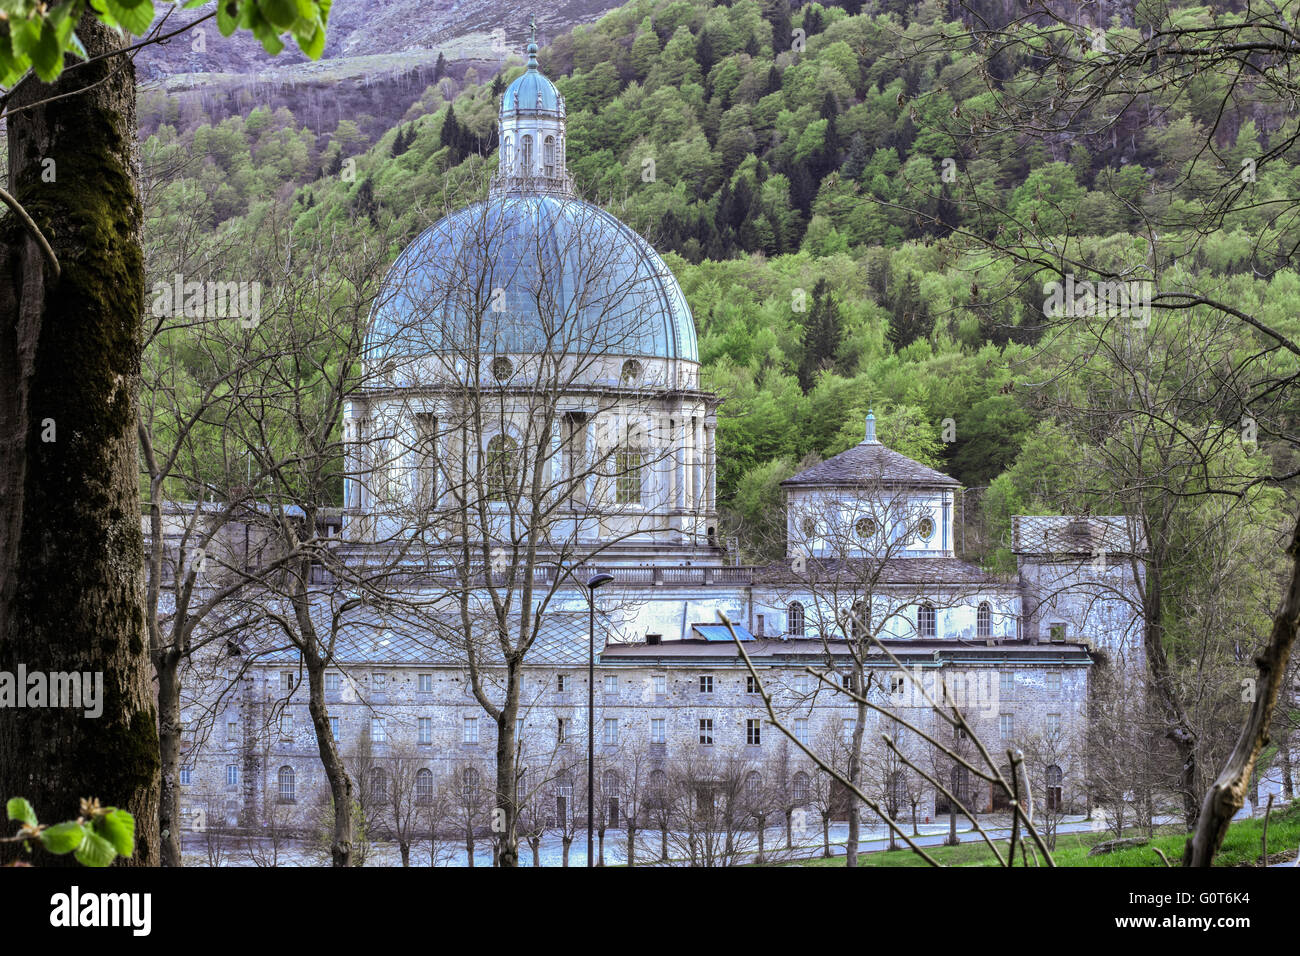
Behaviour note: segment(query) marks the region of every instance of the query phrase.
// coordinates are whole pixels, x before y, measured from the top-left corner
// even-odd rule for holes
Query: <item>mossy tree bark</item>
[[[159,741],[142,612],[142,558],[136,429],[144,276],[137,180],[134,70],[128,57],[111,57],[68,71],[52,86],[28,77],[11,92],[8,132],[10,190],[48,237],[62,269],[55,278],[33,239],[9,214],[0,223],[5,238],[0,250],[0,671],[103,672],[102,716],[85,718],[82,707],[0,708],[0,796],[25,795],[45,820],[76,816],[79,797],[94,797],[134,813],[137,829],[136,864],[158,864]],[[76,28],[91,58],[119,49],[124,41],[89,15]],[[45,856],[40,863],[74,865],[71,856]]]

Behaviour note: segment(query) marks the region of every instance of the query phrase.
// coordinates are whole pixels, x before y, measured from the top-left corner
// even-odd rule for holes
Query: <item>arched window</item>
[[[387,775],[383,768],[373,768],[370,774],[370,796],[372,800],[383,801],[387,799],[388,791]]]
[[[918,609],[918,622],[917,627],[918,635],[923,638],[933,638],[937,636],[937,615],[934,607],[929,604],[921,604]]]
[[[415,779],[415,792],[417,805],[427,805],[431,803],[434,795],[434,780],[432,772],[428,769],[421,769],[417,771]]]
[[[1062,769],[1056,764],[1047,766],[1045,776],[1047,812],[1059,812],[1062,808],[1063,778]]]
[[[805,618],[804,607],[801,602],[793,601],[787,607],[787,624],[786,633],[802,637],[805,633]]]
[[[552,136],[548,136],[544,139],[543,148],[543,160],[545,175],[550,177],[555,175],[555,138]]]
[[[644,450],[640,429],[633,428],[628,431],[626,443],[615,455],[617,502],[620,504],[639,504],[642,500],[644,461]]]
[[[278,770],[278,795],[280,803],[295,803],[295,772],[292,767],[284,766]]]
[[[507,136],[502,144],[504,163],[506,170],[509,170],[513,156],[513,144],[512,137]]]
[[[746,778],[745,789],[747,797],[752,801],[756,800],[760,797],[762,789],[762,778],[759,772],[755,771],[750,771]]]
[[[802,806],[808,804],[811,796],[810,779],[808,775],[803,771],[799,771],[794,774],[792,791],[794,806]]]
[[[533,141],[531,136],[527,135],[522,137],[521,145],[522,149],[522,175],[527,176],[533,176]]]
[[[977,612],[977,637],[983,638],[987,638],[991,636],[992,628],[992,616],[991,605],[987,602],[982,602],[978,605]]]
[[[480,777],[478,771],[470,766],[461,771],[461,798],[470,804],[478,802],[480,783]]]
[[[618,773],[612,770],[606,770],[602,776],[602,787],[606,811],[605,822],[607,826],[618,827],[621,819],[620,804],[620,779]]]
[[[486,466],[486,481],[489,501],[505,501],[514,489],[514,472],[517,460],[518,443],[512,438],[503,434],[497,434],[488,443]]]
[[[651,772],[649,776],[649,790],[652,802],[657,805],[662,806],[667,794],[667,776],[664,770],[656,769]]]

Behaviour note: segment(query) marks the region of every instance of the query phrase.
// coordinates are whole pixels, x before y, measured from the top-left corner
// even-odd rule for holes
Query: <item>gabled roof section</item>
[[[780,483],[783,487],[800,486],[852,487],[872,484],[954,488],[960,487],[960,483],[951,477],[894,451],[876,441],[865,441]]]
[[[1111,554],[1142,554],[1146,552],[1146,542],[1141,527],[1135,519],[1123,516],[1012,516],[1013,550],[1016,554],[1049,554],[1094,555],[1103,552]]]

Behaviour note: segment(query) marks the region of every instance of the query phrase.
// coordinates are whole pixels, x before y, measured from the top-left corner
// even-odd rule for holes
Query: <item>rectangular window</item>
[[[658,744],[662,744],[666,742],[665,729],[665,718],[651,718],[650,723],[650,735],[651,743]]]
[[[330,732],[333,740],[337,742],[340,738],[340,718],[336,716],[329,717]]]
[[[1015,676],[1014,671],[1002,671],[999,675],[999,690],[1001,695],[1008,696],[1014,692]]]
[[[754,675],[748,675],[746,678],[746,692],[750,694],[755,694],[759,692],[758,681]]]
[[[227,741],[237,741],[239,737],[238,727],[238,723],[232,720],[227,722],[226,727],[226,735]]]
[[[1054,623],[1049,626],[1049,637],[1051,642],[1065,642],[1067,634],[1067,625],[1064,623]]]
[[[603,726],[603,740],[606,746],[612,746],[618,744],[618,720],[615,718],[605,718]]]
[[[850,718],[841,718],[841,736],[844,743],[849,744],[851,743],[855,725],[855,721]]]
[[[653,678],[653,690],[656,696],[666,696],[667,690],[666,675],[655,675]]]
[[[517,743],[522,737],[524,732],[525,722],[524,718],[517,718],[516,721],[515,733]]]
[[[807,746],[809,742],[808,731],[808,718],[796,718],[794,721],[794,733],[795,737],[798,742]]]
[[[712,694],[714,690],[714,680],[712,675],[701,675],[699,678],[699,692],[702,694]]]
[[[566,722],[565,718],[557,718],[557,744],[564,744],[566,739]]]
[[[290,671],[282,671],[280,674],[280,691],[285,692],[292,691],[294,686],[294,672]]]
[[[433,691],[433,674],[418,674],[418,691],[424,693],[429,693]]]
[[[1010,741],[1014,735],[1014,715],[1008,714],[1003,714],[999,716],[999,728],[1000,736],[1003,741]]]
[[[386,741],[385,717],[371,717],[371,741],[377,743],[381,743]]]
[[[618,694],[618,679],[616,675],[606,675],[604,678],[604,693],[608,695]]]
[[[193,769],[191,765],[182,765],[180,772],[180,785],[189,785],[192,783]]]
[[[699,743],[703,745],[712,745],[714,741],[713,735],[714,723],[712,719],[702,717],[699,721]]]
[[[328,692],[337,692],[340,688],[340,675],[336,672],[327,672],[324,677],[324,689]]]
[[[617,484],[617,503],[640,504],[642,497],[642,469],[644,456],[640,451],[619,451],[616,456]]]
[[[432,719],[426,717],[418,718],[418,743],[427,745],[432,743]]]
[[[811,675],[804,673],[799,673],[794,676],[793,684],[795,693],[803,695],[809,693],[811,688]]]
[[[375,672],[371,674],[372,686],[379,687],[385,683],[385,676],[383,673]]]
[[[462,742],[466,744],[477,744],[479,741],[478,717],[467,717],[463,719],[463,729]]]
[[[566,692],[567,688],[567,675],[561,674],[557,676],[557,692],[562,693]]]
[[[291,712],[286,711],[281,714],[279,721],[279,729],[282,737],[288,737],[292,736],[293,728],[293,716]]]
[[[752,746],[757,746],[761,745],[761,721],[757,719],[746,719],[746,744]]]
[[[1048,734],[1054,735],[1059,733],[1061,728],[1061,715],[1057,713],[1050,713],[1046,715],[1046,730]]]
[[[756,625],[755,632],[756,636],[764,636],[765,630],[765,615],[759,613],[756,617]]]
[[[1053,671],[1046,674],[1046,689],[1050,692],[1059,693],[1062,687],[1062,676],[1060,672]]]
[[[239,782],[239,765],[231,764],[226,766],[226,786],[231,787],[238,786]]]

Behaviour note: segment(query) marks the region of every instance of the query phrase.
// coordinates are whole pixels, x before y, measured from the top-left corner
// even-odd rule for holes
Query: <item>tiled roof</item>
[[[877,577],[876,568],[880,563],[869,559],[805,559],[804,569],[798,573],[794,571],[790,560],[770,564],[754,571],[754,584],[796,584],[802,581],[812,582],[831,580],[873,580],[883,585],[903,584],[1005,586],[1015,585],[957,558],[936,557],[899,557],[885,560]]]
[[[797,485],[848,486],[876,483],[890,485],[919,485],[929,487],[960,487],[960,483],[951,477],[915,461],[876,442],[863,442],[782,482],[783,486]]]
[[[1102,552],[1113,554],[1145,553],[1146,545],[1141,528],[1135,520],[1121,516],[1013,516],[1013,551],[1020,554],[1083,554],[1092,555]]]
[[[459,617],[426,618],[387,616],[366,608],[340,627],[334,658],[339,665],[366,664],[428,664],[455,665],[466,660],[465,650],[456,641],[460,626]],[[558,665],[584,663],[587,659],[588,619],[586,614],[554,613],[545,616],[527,656],[528,663]],[[476,634],[476,648],[482,662],[489,666],[500,665],[502,658],[496,639],[485,627]],[[274,649],[254,650],[260,663],[297,662],[297,648],[281,646],[282,638]],[[320,608],[312,613],[323,638],[329,626],[328,609]],[[608,623],[597,619],[597,637]]]
[[[996,659],[1030,657],[1087,662],[1090,658],[1086,645],[1071,643],[1030,643],[1026,641],[1006,641],[988,645],[982,640],[970,642],[950,640],[918,639],[884,641],[885,646],[899,658],[921,658],[935,660],[953,656],[968,657],[973,654]],[[666,641],[653,645],[640,643],[609,645],[599,655],[602,663],[662,658],[690,658],[740,659],[734,642],[682,641]],[[746,642],[745,651],[754,661],[788,658],[825,658],[828,645],[833,655],[849,654],[848,644],[843,639],[795,638],[783,639],[757,638],[752,642]],[[887,660],[882,653],[879,660],[883,663]]]

